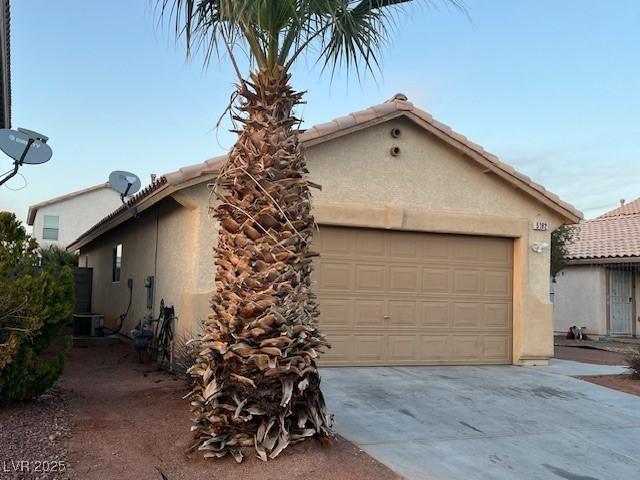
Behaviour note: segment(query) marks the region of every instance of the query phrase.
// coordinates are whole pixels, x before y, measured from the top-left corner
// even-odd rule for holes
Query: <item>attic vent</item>
[[[394,95],[393,100],[406,101],[408,101],[408,97],[404,94],[402,93],[398,93]]]

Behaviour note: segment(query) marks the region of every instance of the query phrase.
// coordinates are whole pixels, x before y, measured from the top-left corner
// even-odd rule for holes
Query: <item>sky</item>
[[[304,59],[293,71],[293,86],[306,92],[306,105],[299,111],[306,127],[382,102],[401,91],[414,103],[583,211],[588,219],[618,205],[620,199],[632,200],[640,196],[640,1],[632,0],[605,2],[598,0],[466,0],[468,16],[435,0],[435,9],[420,1],[398,14],[391,41],[382,54],[380,73],[359,80],[352,72],[339,71],[333,78],[316,65],[314,56]],[[32,129],[49,136],[54,155],[47,165],[24,165],[19,176],[0,188],[0,210],[12,210],[24,221],[29,204],[106,181],[111,170],[132,170],[147,183],[151,173],[164,173],[224,153],[233,143],[228,121],[215,128],[233,93],[234,73],[227,59],[216,60],[205,70],[200,57],[186,62],[182,43],[176,42],[170,27],[159,23],[150,0],[85,1],[81,0],[12,0],[11,36],[12,88],[12,126]],[[12,167],[11,160],[0,153],[0,173]]]

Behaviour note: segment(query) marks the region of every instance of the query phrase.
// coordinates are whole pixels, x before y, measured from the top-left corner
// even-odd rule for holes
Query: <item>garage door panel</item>
[[[353,336],[349,335],[344,335],[333,333],[328,335],[331,346],[331,349],[326,349],[322,356],[322,363],[328,365],[334,364],[343,365],[351,363],[353,360],[351,353],[352,353],[352,348]]]
[[[451,357],[451,336],[444,334],[440,335],[424,335],[420,336],[420,352],[419,359],[426,363],[441,363],[450,361]]]
[[[505,242],[501,239],[493,239],[490,241],[486,241],[483,248],[484,262],[487,264],[495,264],[508,266],[512,266],[512,249],[510,244]]]
[[[483,350],[484,358],[488,360],[498,360],[507,361],[511,355],[511,337],[507,335],[486,335],[482,338],[483,344]]]
[[[422,248],[422,254],[421,256],[422,260],[430,263],[435,262],[448,262],[450,259],[451,253],[451,245],[446,236],[416,234],[420,236],[420,244]]]
[[[422,307],[422,327],[434,327],[436,328],[441,327],[449,328],[450,324],[451,313],[450,315],[451,305],[447,302],[423,302]]]
[[[369,256],[378,258],[386,256],[385,245],[386,245],[385,238],[379,231],[373,230],[361,230],[355,233],[356,241],[356,256],[365,257]]]
[[[414,335],[391,335],[388,337],[389,347],[389,353],[388,358],[391,363],[412,363],[419,355],[418,337]]]
[[[425,293],[448,293],[450,286],[450,272],[448,269],[440,268],[422,268],[422,291]]]
[[[322,255],[316,262],[314,277],[321,308],[320,324],[334,348],[321,358],[321,365],[390,365],[511,363],[512,352],[512,241],[508,239],[334,227],[322,227],[313,244]]]
[[[417,293],[420,291],[419,276],[419,271],[417,267],[405,266],[389,266],[389,290],[393,292],[410,292]]]
[[[389,325],[391,328],[396,327],[411,327],[416,328],[420,326],[420,316],[418,313],[418,306],[415,301],[389,300],[388,306],[389,316]]]
[[[482,295],[482,287],[481,272],[476,270],[454,270],[453,274],[454,276],[454,287],[452,293],[456,294],[475,295]]]
[[[511,329],[511,305],[506,303],[503,304],[487,304],[483,305],[484,313],[484,323],[487,328]]]
[[[377,364],[384,363],[387,359],[387,348],[385,335],[358,335],[353,337],[354,354],[353,357],[354,362],[362,364]]]
[[[319,246],[319,250],[328,256],[348,256],[352,255],[353,234],[347,229],[334,229],[330,235],[317,235],[320,237]]]
[[[453,329],[464,328],[469,328],[478,329],[482,327],[484,315],[482,305],[478,303],[454,303],[453,306],[454,313],[453,314]]]
[[[453,346],[452,351],[452,360],[457,361],[464,361],[477,362],[481,355],[479,335],[456,335],[452,337]]]
[[[318,323],[324,328],[330,328],[334,327],[351,329],[355,326],[354,321],[355,317],[353,313],[353,301],[349,299],[343,299],[326,297],[322,299],[322,314]]]
[[[355,327],[385,327],[386,304],[385,300],[354,300],[355,308]]]
[[[385,287],[386,267],[382,265],[355,265],[355,289],[361,291],[385,292]]]
[[[511,273],[507,271],[484,271],[484,293],[487,295],[492,295],[510,297],[512,289]]]
[[[406,260],[412,260],[421,256],[421,249],[420,236],[409,234],[389,242],[389,259]]]
[[[324,262],[319,265],[319,273],[316,277],[316,281],[319,291],[326,290],[337,290],[344,291],[352,289],[353,284],[352,281],[351,265],[343,263],[328,262]]]

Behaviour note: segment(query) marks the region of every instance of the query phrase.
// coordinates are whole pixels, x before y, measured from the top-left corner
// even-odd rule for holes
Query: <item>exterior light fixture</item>
[[[536,253],[543,253],[545,249],[546,249],[550,246],[549,245],[548,243],[534,243],[531,247],[532,251]]]

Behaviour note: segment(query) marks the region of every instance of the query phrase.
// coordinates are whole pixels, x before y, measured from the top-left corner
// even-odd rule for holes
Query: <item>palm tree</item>
[[[188,396],[194,416],[192,428],[199,448],[206,457],[222,457],[230,452],[239,463],[242,459],[242,447],[254,446],[260,459],[275,458],[287,445],[314,436],[331,437],[331,419],[325,408],[315,359],[328,344],[314,321],[319,313],[316,297],[311,290],[312,256],[310,245],[315,224],[311,211],[310,187],[320,187],[307,180],[305,160],[295,127],[299,122],[292,111],[304,95],[291,89],[290,70],[303,53],[315,51],[324,67],[344,66],[372,70],[377,64],[377,53],[387,38],[389,25],[403,0],[156,0],[161,17],[168,17],[175,26],[177,36],[185,38],[188,54],[200,48],[207,63],[216,53],[228,53],[239,79],[235,96],[233,119],[240,124],[237,140],[213,188],[218,201],[214,211],[219,223],[215,281],[217,290],[211,302],[212,310],[201,337],[193,340],[195,363],[189,370],[195,386]],[[253,70],[246,79],[241,73],[235,55],[240,50],[248,55]]]

